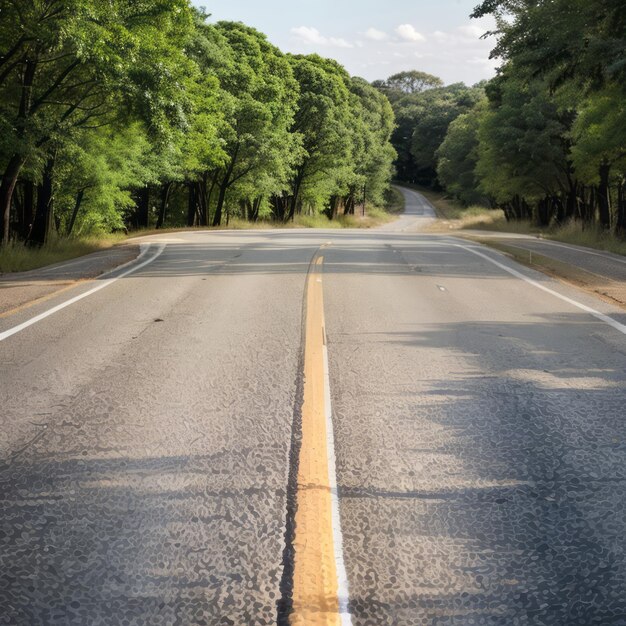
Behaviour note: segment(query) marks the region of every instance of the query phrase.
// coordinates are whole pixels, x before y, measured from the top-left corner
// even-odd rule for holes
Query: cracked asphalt
[[[407,190],[408,209],[400,227],[371,231],[256,231],[179,233],[148,239],[168,243],[155,262],[0,342],[0,625],[275,624],[281,597],[292,427],[301,377],[302,306],[308,263],[324,242],[324,293],[339,500],[352,625],[625,625],[626,614],[626,335],[586,312],[510,274],[457,244],[468,246],[579,303],[626,324],[625,311],[515,263],[498,253],[448,236],[413,233],[430,217],[420,197]],[[84,283],[0,320],[0,333],[94,286]]]

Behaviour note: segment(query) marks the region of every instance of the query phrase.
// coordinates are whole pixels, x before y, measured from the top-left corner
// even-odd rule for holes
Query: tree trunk
[[[351,187],[349,190],[349,193],[344,200],[344,215],[355,215],[356,199],[356,193],[355,189]]]
[[[146,186],[138,190],[137,195],[137,202],[135,216],[135,228],[148,228],[149,224],[149,213],[150,191],[149,186]]]
[[[53,218],[53,178],[54,158],[49,158],[45,165],[42,177],[42,181],[37,188],[37,200],[34,220],[30,235],[28,239],[28,243],[41,246],[45,244],[48,238]]]
[[[18,179],[19,174],[25,161],[19,155],[14,155],[9,161],[2,177],[2,181],[0,184],[0,214],[2,221],[2,243],[6,245],[9,241],[10,229],[11,209],[14,190]]]
[[[237,159],[240,146],[238,143],[235,147],[234,152],[230,160],[230,162],[219,187],[219,192],[215,215],[214,216],[212,225],[215,227],[221,224],[223,206],[225,201],[226,193],[230,185],[231,179]],[[217,173],[216,175],[216,181],[217,179]]]
[[[304,176],[304,172],[301,170],[297,175],[292,186],[293,190],[292,196],[290,202],[289,213],[286,221],[291,221],[294,219],[300,197],[300,194],[302,183]]]
[[[217,184],[219,172],[220,171],[216,170],[213,175],[210,188],[209,188],[207,197],[206,202],[206,223],[207,227],[211,221],[210,215],[211,199],[213,195],[214,190]]]
[[[619,183],[618,188],[617,212],[616,221],[616,233],[621,237],[626,236],[626,180],[622,179]]]
[[[187,226],[192,227],[196,225],[197,206],[196,189],[196,184],[193,182],[187,182],[188,194],[188,201],[187,222]]]
[[[537,225],[543,227],[548,226],[550,221],[550,198],[546,197],[538,202],[536,208],[536,214],[535,216]]]
[[[609,188],[610,164],[605,162],[600,165],[599,171],[600,183],[598,189],[598,198],[599,220],[601,226],[605,229],[610,229],[610,193]]]
[[[337,218],[339,213],[339,210],[341,202],[341,198],[337,195],[333,195],[330,199],[329,208],[327,215],[329,219],[333,220]]]
[[[583,188],[582,193],[582,206],[581,210],[582,212],[583,224],[587,225],[591,224],[594,220],[595,206],[595,187],[591,187],[589,190],[589,194],[587,197],[586,188]]]
[[[81,189],[77,194],[74,207],[72,213],[69,224],[67,228],[67,236],[71,235],[83,200],[85,192],[85,189]]]
[[[168,202],[170,193],[173,183],[169,182],[163,184],[161,192],[161,205],[156,225],[156,229],[161,229],[165,221]]]
[[[262,201],[262,197],[260,196],[255,198],[251,206],[251,210],[249,214],[249,218],[253,223],[258,221],[260,209]]]
[[[222,216],[222,212],[228,187],[228,179],[226,176],[219,187],[219,193],[215,212],[212,224],[215,227],[221,225]]]
[[[29,237],[33,222],[34,202],[34,183],[29,180],[23,180],[23,197],[22,208],[20,218],[20,237],[25,240]]]
[[[286,211],[286,205],[287,201],[284,195],[273,195],[270,200],[272,211],[273,219],[279,222],[283,222],[285,217]]]

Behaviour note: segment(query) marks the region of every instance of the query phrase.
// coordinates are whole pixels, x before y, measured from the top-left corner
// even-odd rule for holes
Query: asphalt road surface
[[[626,316],[622,310],[521,266],[493,250],[451,237],[414,233],[428,216],[420,196],[407,190],[408,215],[393,227],[381,230],[200,232],[146,238],[141,259],[104,279],[90,281],[0,319],[0,624],[143,625],[231,624],[478,625],[626,625]]]

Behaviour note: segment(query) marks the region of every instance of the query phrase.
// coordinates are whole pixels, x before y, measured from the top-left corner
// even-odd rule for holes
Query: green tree
[[[420,95],[416,102],[418,113],[414,123],[410,149],[419,178],[428,185],[437,185],[437,152],[444,140],[450,124],[460,115],[468,111],[482,98],[484,93],[481,88],[469,88],[460,83],[443,88],[432,89]]]
[[[608,81],[624,85],[626,78],[626,16],[623,0],[483,0],[473,13],[473,17],[482,17],[489,14],[496,17],[498,42],[491,56],[507,61],[514,60],[519,72],[524,72],[529,76],[543,75],[553,88],[575,80],[579,89],[592,90],[602,88]]]
[[[301,148],[298,159],[295,164],[287,193],[273,199],[274,211],[278,219],[291,219],[301,210],[304,203],[314,206],[324,205],[336,189],[336,180],[344,174],[339,169],[348,164],[353,146],[350,130],[350,93],[347,86],[349,78],[345,70],[335,62],[314,55],[289,57],[295,77],[299,85],[299,98],[291,131],[299,140]]]
[[[218,31],[223,35],[232,51],[230,62],[218,69],[218,76],[222,85],[225,115],[229,122],[222,136],[227,163],[219,170],[217,183],[218,197],[212,225],[220,225],[227,192],[235,184],[252,175],[258,176],[262,173],[285,172],[284,161],[290,162],[298,151],[294,136],[289,132],[293,122],[294,111],[298,100],[298,84],[294,79],[290,63],[280,51],[269,43],[263,34],[240,23],[220,22],[217,26]]]
[[[191,28],[191,12],[186,0],[173,0],[167,3],[160,0],[117,0],[107,3],[91,0],[42,0],[20,3],[9,0],[0,0],[0,125],[0,163],[3,173],[0,189],[0,212],[3,224],[2,240],[8,242],[13,194],[20,173],[27,164],[33,171],[40,170],[45,182],[50,180],[54,155],[61,145],[82,129],[113,122],[123,107],[148,120],[155,133],[161,130],[174,118],[182,116],[180,82],[188,67],[183,47]]]
[[[449,126],[445,139],[437,151],[437,174],[440,184],[450,193],[466,205],[480,202],[484,197],[479,188],[479,180],[475,170],[477,165],[479,143],[478,132],[486,107],[486,102],[480,102],[470,111],[457,117]]]
[[[534,218],[539,225],[548,225],[557,208],[554,202],[561,191],[567,188],[570,172],[569,154],[566,138],[569,128],[568,117],[561,114],[545,87],[539,83],[528,85],[510,79],[501,81],[501,88],[497,100],[482,117],[478,132],[479,143],[476,173],[480,178],[482,190],[505,208],[508,217],[528,217],[527,202],[534,206]]]
[[[439,77],[417,70],[411,70],[395,74],[384,80],[375,81],[372,85],[387,96],[389,100],[393,102],[407,95],[417,94],[433,88],[443,87],[444,83]]]
[[[597,188],[599,219],[602,226],[608,228],[612,226],[621,233],[626,232],[626,199],[624,195],[624,180],[626,176],[626,111],[623,104],[624,95],[620,86],[612,85],[583,99],[578,108],[578,115],[572,130],[572,160],[578,176],[583,183],[593,185]],[[611,186],[617,187],[616,209],[612,217]]]

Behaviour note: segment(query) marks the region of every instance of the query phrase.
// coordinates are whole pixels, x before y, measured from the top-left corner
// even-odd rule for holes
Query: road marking
[[[157,248],[156,253],[148,259],[137,265],[134,265],[120,274],[112,278],[103,280],[95,287],[50,309],[20,324],[0,333],[0,341],[3,341],[29,327],[67,307],[111,285],[120,279],[131,274],[148,265],[158,258],[165,249],[165,244],[160,244]],[[150,248],[150,244],[148,244],[137,259],[129,263],[134,263],[146,254]],[[126,264],[120,267],[128,265]]]
[[[531,242],[540,242],[540,244],[546,244],[563,248],[573,252],[581,252],[585,254],[596,256],[615,262],[626,264],[626,259],[621,259],[609,254],[604,254],[600,252],[592,251],[586,249],[580,246],[575,246],[543,239],[530,239]]]
[[[15,314],[32,307],[38,305],[74,288],[78,285],[86,281],[82,280],[74,280],[70,281],[54,281],[46,284],[53,286],[56,285],[63,285],[62,287],[45,295],[17,306],[2,313],[0,313],[0,319],[10,317]]]
[[[297,507],[295,518],[293,598],[290,624],[294,626],[349,626],[351,622],[348,606],[348,587],[343,558],[341,526],[337,490],[331,402],[321,272],[324,257],[318,257],[313,265],[307,281],[304,362],[304,394],[302,412],[302,435],[298,471]]]
[[[626,335],[626,325],[622,324],[616,320],[590,307],[557,292],[524,275],[520,272],[501,263],[491,258],[487,255],[477,250],[461,244],[453,243],[454,246],[461,248],[486,260],[510,274],[525,281],[533,286],[558,298],[590,314],[613,328]]]

